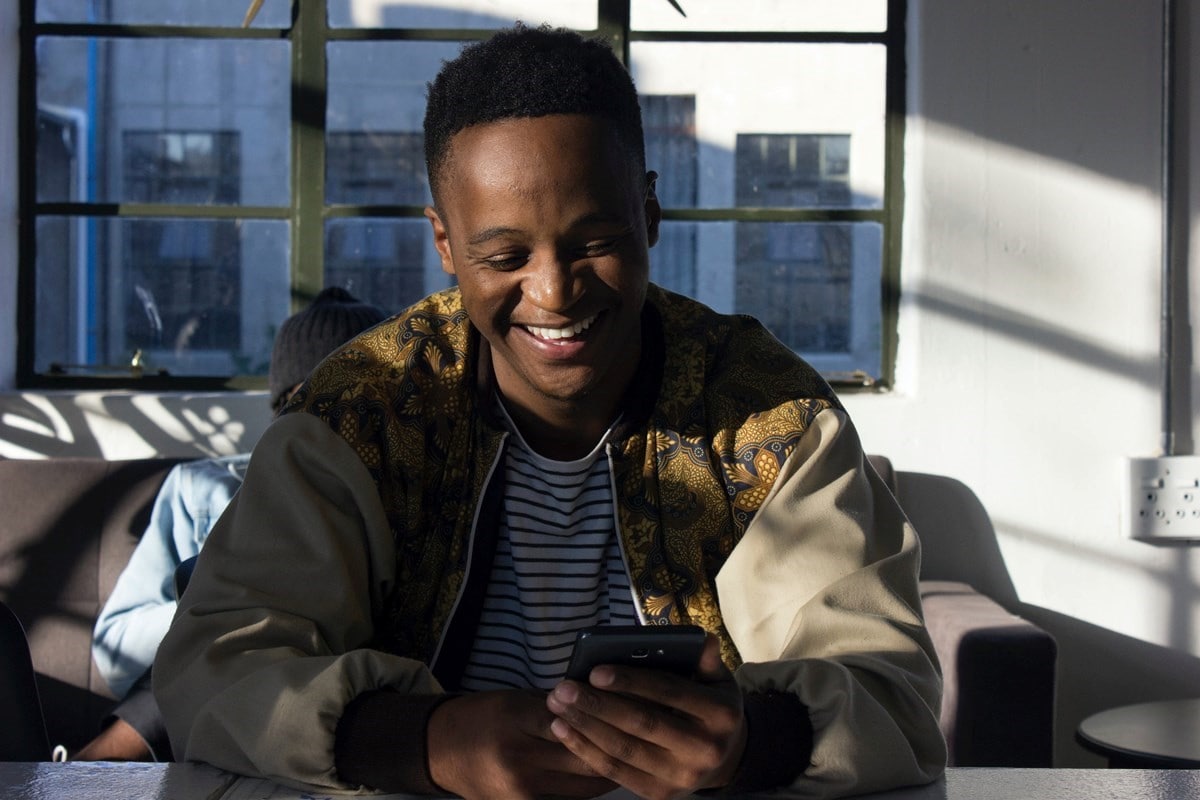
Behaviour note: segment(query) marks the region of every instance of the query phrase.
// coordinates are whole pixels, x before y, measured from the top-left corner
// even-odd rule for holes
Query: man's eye
[[[518,268],[524,265],[528,260],[528,256],[523,254],[515,255],[506,254],[487,258],[483,260],[485,265],[493,269],[504,271],[510,271]]]
[[[600,239],[589,242],[580,249],[580,253],[582,257],[598,257],[609,253],[613,251],[619,243],[621,237],[612,237],[614,238]]]

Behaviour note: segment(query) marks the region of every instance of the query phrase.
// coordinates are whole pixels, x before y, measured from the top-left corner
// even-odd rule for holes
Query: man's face
[[[426,209],[444,270],[457,278],[469,318],[491,345],[496,379],[506,401],[545,421],[565,413],[603,416],[607,424],[635,370],[640,352],[640,316],[649,276],[648,248],[656,241],[660,212],[651,182],[634,167],[605,120],[583,115],[556,115],[538,118],[509,120],[469,127],[454,136],[440,178],[440,210]]]

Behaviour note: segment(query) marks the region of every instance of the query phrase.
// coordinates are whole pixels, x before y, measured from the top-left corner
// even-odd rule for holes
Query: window
[[[358,217],[329,220],[325,230],[325,285],[338,285],[385,308],[399,310],[426,295],[424,256],[430,231],[425,221]],[[326,135],[326,191],[330,203],[373,205],[401,204],[424,205],[428,192],[421,132],[388,132],[340,131]]]
[[[441,270],[422,211],[429,199],[421,138],[425,85],[462,45],[516,21],[560,25],[612,40],[641,91],[649,168],[656,171],[665,224],[651,258],[652,281],[724,311],[753,314],[836,383],[887,384],[891,378],[899,246],[904,89],[904,0],[741,0],[735,4],[679,0],[429,0],[381,3],[376,0],[265,0],[249,25],[242,27],[251,0],[121,2],[25,0],[22,13],[23,83],[36,87],[21,97],[22,195],[21,272],[19,381],[23,386],[193,388],[252,385],[265,375],[273,336],[282,320],[325,286],[337,285],[394,312],[452,281]]]
[[[871,223],[807,222],[737,222],[735,231],[736,265],[735,309],[758,316],[785,344],[823,366],[850,370],[880,361],[878,317],[880,276],[879,225]],[[739,206],[847,209],[854,204],[850,184],[850,136],[845,134],[738,134],[736,148],[736,199]]]
[[[121,286],[125,301],[120,349],[141,352],[140,361],[181,364],[210,353],[217,359],[202,368],[219,374],[236,372],[235,364],[220,359],[239,348],[241,316],[235,302],[240,296],[240,252],[236,220],[195,221],[176,219],[152,220],[129,220],[120,242],[122,275],[113,276],[109,286]],[[136,203],[237,203],[240,195],[240,134],[236,132],[162,132],[124,131],[123,136],[123,195]]]
[[[693,208],[697,202],[698,143],[695,122],[695,96],[643,95],[639,97],[642,109],[647,166],[663,175],[655,190],[661,205],[667,208]],[[696,225],[683,223],[664,226],[651,258],[651,279],[661,286],[688,296],[696,296],[697,286]]]

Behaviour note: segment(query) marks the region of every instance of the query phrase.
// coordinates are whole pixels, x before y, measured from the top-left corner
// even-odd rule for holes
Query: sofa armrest
[[[1034,624],[1012,614],[965,583],[924,580],[920,585],[926,624],[942,665],[944,686],[941,725],[947,740],[950,766],[1045,767],[1052,766],[1056,644],[1052,636]]]

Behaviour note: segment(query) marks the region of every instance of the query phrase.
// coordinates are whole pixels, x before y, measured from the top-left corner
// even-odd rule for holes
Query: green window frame
[[[488,29],[332,28],[326,20],[330,0],[293,0],[287,27],[240,26],[240,19],[227,26],[61,22],[37,21],[38,0],[20,0],[19,177],[19,247],[17,383],[21,388],[191,390],[259,388],[266,383],[262,375],[162,375],[130,363],[107,370],[91,363],[79,374],[36,366],[38,295],[37,255],[39,222],[54,218],[103,223],[131,219],[287,222],[289,232],[288,266],[292,312],[299,309],[324,286],[327,223],[345,219],[422,220],[423,205],[330,203],[326,199],[327,119],[326,114],[328,43],[362,41],[463,42],[487,38]],[[276,205],[44,200],[38,199],[38,41],[44,37],[91,39],[173,39],[283,41],[290,43],[290,175],[287,204]],[[885,53],[883,191],[879,207],[832,206],[808,207],[664,207],[664,221],[691,223],[876,223],[882,230],[880,337],[880,366],[877,374],[858,372],[825,374],[839,390],[886,389],[893,384],[896,353],[903,202],[903,151],[906,105],[906,0],[887,0],[887,29],[876,32],[836,31],[745,31],[638,30],[631,27],[632,0],[596,0],[597,28],[580,33],[604,38],[626,64],[636,43],[788,44],[883,45]],[[685,8],[688,0],[660,0]]]

